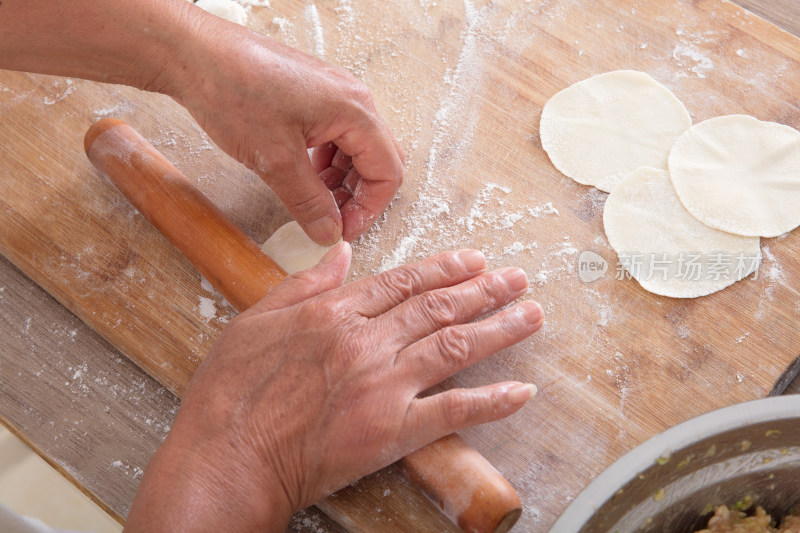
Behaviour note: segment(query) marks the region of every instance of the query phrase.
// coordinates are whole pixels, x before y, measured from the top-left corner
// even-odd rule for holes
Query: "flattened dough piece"
[[[300,225],[294,220],[280,227],[260,248],[289,274],[310,268],[317,264],[322,258],[336,244],[329,246],[319,245],[307,236]]]
[[[669,168],[673,184],[680,200],[691,214],[708,226],[739,235],[771,237],[780,235],[800,225],[800,132],[782,124],[761,121],[747,115],[731,115],[709,119],[694,126],[678,138],[669,156]]]
[[[735,235],[708,227],[696,219],[683,207],[671,184],[668,171],[644,167],[629,173],[608,196],[604,209],[603,219],[606,235],[610,244],[619,255],[620,262],[645,289],[656,294],[673,297],[689,298],[702,296],[721,290],[757,270],[761,259],[760,238]]]
[[[232,0],[197,0],[196,5],[208,12],[225,19],[238,24],[243,25],[247,25],[248,16],[247,12],[243,6]]]
[[[557,169],[581,184],[592,185],[608,193],[628,173],[643,166],[667,169],[667,157],[675,140],[691,126],[691,119],[684,105],[671,92],[645,73],[628,70],[621,70],[598,75],[577,83],[557,93],[544,105],[540,123],[540,137],[544,149]]]

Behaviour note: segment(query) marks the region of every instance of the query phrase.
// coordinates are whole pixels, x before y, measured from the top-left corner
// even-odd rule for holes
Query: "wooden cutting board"
[[[455,246],[485,250],[493,267],[513,265],[525,268],[532,280],[530,295],[545,306],[548,322],[537,336],[452,378],[445,386],[471,386],[508,379],[536,382],[542,391],[532,404],[510,419],[462,433],[517,487],[526,509],[517,531],[545,531],[578,492],[599,472],[629,449],[667,427],[713,408],[767,395],[799,353],[800,282],[800,232],[762,241],[764,260],[756,278],[698,300],[675,300],[647,294],[633,280],[615,280],[616,257],[604,238],[601,216],[606,195],[567,179],[554,169],[539,145],[538,122],[543,103],[559,89],[594,74],[627,67],[646,71],[681,97],[696,122],[722,114],[741,113],[800,127],[800,48],[798,40],[725,1],[642,1],[352,2],[317,2],[319,22],[311,15],[311,2],[272,2],[271,7],[252,7],[250,26],[345,67],[365,81],[408,154],[407,182],[385,218],[355,245],[354,279]],[[264,184],[213,146],[185,112],[168,98],[77,80],[0,72],[0,252],[163,384],[180,394],[206,351],[234,312],[182,257],[88,164],[82,151],[83,133],[96,118],[112,115],[132,123],[255,240],[262,241],[289,217]],[[324,510],[353,531],[442,531],[450,527],[392,468],[362,481],[321,504]],[[590,249],[611,263],[605,279],[583,284],[577,274],[578,253]]]

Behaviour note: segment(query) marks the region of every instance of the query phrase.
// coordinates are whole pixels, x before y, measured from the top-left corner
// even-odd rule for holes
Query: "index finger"
[[[360,176],[349,198],[340,207],[343,227],[342,232],[343,239],[352,242],[369,229],[393,199],[401,183],[392,181],[371,181],[365,177]]]
[[[366,317],[373,318],[384,313],[419,294],[432,290],[453,286],[480,275],[486,269],[486,259],[480,251],[467,249],[442,253],[413,264],[407,264],[372,277],[355,281],[341,288],[346,294],[343,299],[356,301],[355,311]]]
[[[367,126],[349,130],[333,141],[339,148],[352,157],[353,164],[360,177],[352,191],[352,197],[341,208],[343,223],[343,237],[350,242],[365,232],[390,203],[402,183],[404,173],[403,166],[404,156],[398,143],[380,117],[376,117],[375,121],[370,122]]]

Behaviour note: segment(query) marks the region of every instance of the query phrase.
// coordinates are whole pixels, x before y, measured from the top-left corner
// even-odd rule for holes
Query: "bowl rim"
[[[641,472],[655,463],[657,459],[708,437],[749,424],[781,420],[800,417],[800,395],[787,395],[759,399],[734,404],[705,413],[678,424],[650,438],[622,456],[596,477],[590,484],[586,486],[565,510],[550,529],[550,533],[577,533],[601,506],[617,492],[619,488]]]

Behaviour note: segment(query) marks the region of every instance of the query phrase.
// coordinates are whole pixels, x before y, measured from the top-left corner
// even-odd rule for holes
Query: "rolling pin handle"
[[[522,509],[520,499],[512,486],[484,457],[456,434],[451,434],[405,457],[400,463],[407,475],[439,508],[447,517],[464,531],[470,533],[505,533],[511,529],[521,515]]]

